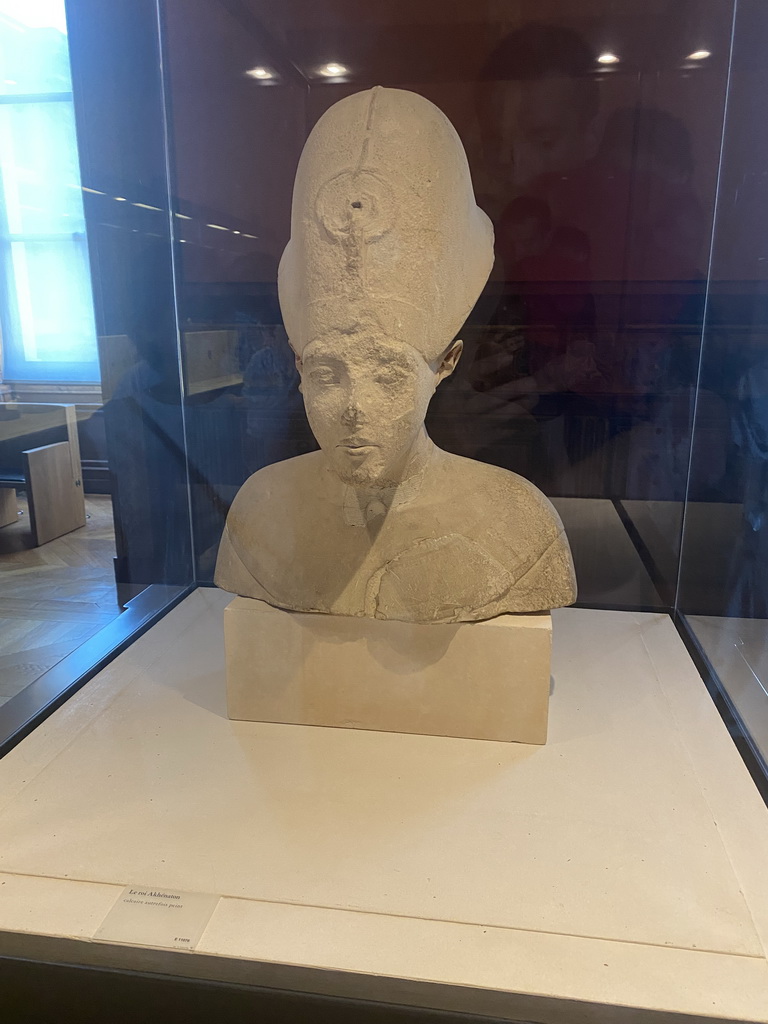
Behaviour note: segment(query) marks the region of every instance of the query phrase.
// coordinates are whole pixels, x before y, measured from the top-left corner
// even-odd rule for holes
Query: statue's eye
[[[334,371],[327,367],[320,367],[311,371],[310,375],[310,379],[312,383],[322,386],[334,385],[339,383],[338,375]]]
[[[377,384],[388,386],[392,386],[401,385],[405,380],[407,375],[403,371],[396,367],[387,367],[377,372],[374,379]]]

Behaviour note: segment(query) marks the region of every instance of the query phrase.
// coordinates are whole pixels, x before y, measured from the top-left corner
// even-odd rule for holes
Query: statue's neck
[[[402,473],[397,482],[385,482],[360,487],[348,484],[344,485],[343,505],[345,521],[350,525],[363,526],[372,520],[387,514],[392,509],[409,503],[415,499],[420,492],[426,470],[437,449],[423,428],[410,452]]]

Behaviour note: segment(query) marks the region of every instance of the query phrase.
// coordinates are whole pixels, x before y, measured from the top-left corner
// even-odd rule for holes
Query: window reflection
[[[17,0],[0,0],[0,252],[4,273],[0,290],[5,380],[98,380],[97,348],[79,167],[63,0],[48,0],[44,3],[22,3]]]

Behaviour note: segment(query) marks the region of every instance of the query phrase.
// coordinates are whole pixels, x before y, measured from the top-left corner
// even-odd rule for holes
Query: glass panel
[[[80,136],[80,158],[99,341],[105,443],[112,485],[116,533],[115,573],[121,597],[125,600],[147,586],[160,584],[187,585],[192,579],[186,464],[169,225],[162,95],[155,4],[122,0],[104,6],[97,0],[80,0],[68,10],[76,113]]]
[[[193,489],[199,575],[210,580],[228,501],[244,478],[262,465],[312,448],[276,298],[277,263],[288,236],[292,183],[302,143],[321,114],[342,96],[377,84],[413,90],[435,102],[449,116],[465,145],[479,203],[494,221],[497,265],[462,335],[466,348],[457,372],[440,386],[427,425],[438,446],[522,473],[551,495],[563,517],[574,551],[582,603],[614,606],[669,608],[673,603],[728,60],[731,0],[707,0],[674,8],[641,0],[626,2],[484,4],[383,2],[368,6],[363,20],[354,1],[212,4],[197,0],[165,0],[166,48],[176,198],[178,298],[189,381],[186,400],[190,459],[206,480]],[[201,378],[200,344],[218,370]]]
[[[708,666],[723,688],[727,700],[745,729],[759,758],[768,765],[768,256],[768,141],[762,128],[768,96],[768,70],[764,61],[768,40],[768,10],[762,2],[740,1],[737,11],[703,352],[701,365],[677,606]]]
[[[0,569],[4,605],[0,615],[0,753],[70,692],[72,687],[180,597],[193,582],[188,494],[172,269],[156,4],[142,0],[78,0],[70,5],[65,25],[63,2],[0,0],[0,73],[10,79],[0,83],[0,233],[5,273],[0,277],[0,312],[3,328],[0,380]],[[73,82],[69,79],[67,41],[72,51]]]

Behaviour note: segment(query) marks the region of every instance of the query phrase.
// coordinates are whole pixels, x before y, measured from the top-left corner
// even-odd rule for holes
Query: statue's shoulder
[[[236,530],[246,522],[250,522],[269,507],[270,517],[274,519],[276,509],[289,510],[298,501],[302,501],[317,488],[322,471],[321,452],[312,452],[266,466],[252,474],[242,485],[236,495],[227,517],[227,524],[230,530]]]
[[[563,530],[559,515],[550,500],[531,482],[518,474],[500,467],[455,455],[449,455],[444,464],[446,472],[446,487],[451,493],[472,494],[475,506],[496,521],[500,528],[507,524],[518,532],[522,529],[528,529],[544,537],[549,536],[553,538]]]
[[[532,483],[518,474],[498,467],[457,456],[452,456],[443,463],[443,491],[453,496],[451,506],[455,520],[465,523],[465,529],[457,529],[500,568],[497,578],[504,580],[505,593],[485,606],[484,613],[497,614],[506,611],[522,612],[556,607],[572,603],[576,596],[576,583],[571,552],[559,515],[549,499]]]
[[[251,475],[240,488],[229,511],[219,549],[215,577],[216,583],[224,589],[246,596],[272,600],[276,584],[287,571],[295,549],[295,532],[312,513],[312,497],[316,490],[322,469],[318,451],[266,466]]]
[[[310,515],[322,472],[322,467],[316,451],[266,466],[254,473],[246,480],[237,493],[227,516],[225,533],[239,555],[250,563],[260,550],[278,552],[284,544],[291,544],[296,523]]]
[[[315,480],[322,472],[322,452],[315,451],[265,466],[249,476],[238,491],[234,504],[250,500],[273,500],[275,496],[290,492],[298,487],[315,486]]]

